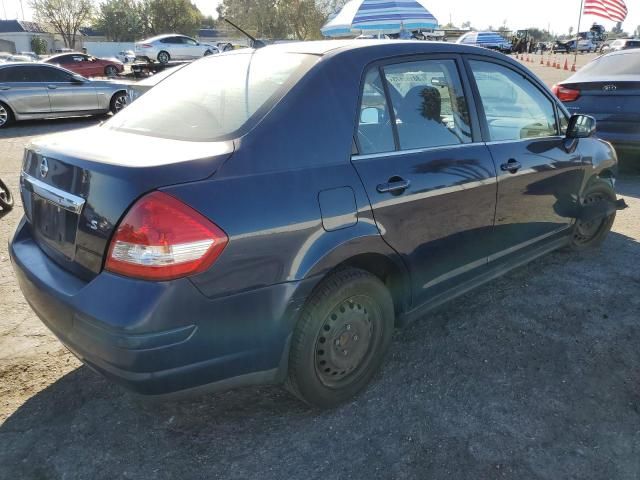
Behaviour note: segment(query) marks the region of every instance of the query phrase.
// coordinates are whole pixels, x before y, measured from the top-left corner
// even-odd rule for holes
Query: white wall
[[[134,50],[134,42],[95,42],[83,41],[82,46],[87,49],[87,53],[99,57],[113,57],[123,50]]]

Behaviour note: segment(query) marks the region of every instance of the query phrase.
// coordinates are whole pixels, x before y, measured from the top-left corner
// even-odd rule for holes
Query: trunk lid
[[[50,257],[64,268],[87,280],[101,271],[108,243],[119,220],[136,199],[148,192],[165,186],[201,180],[211,176],[233,152],[233,142],[191,142],[170,140],[116,131],[101,126],[40,138],[26,147],[21,178],[21,192],[26,215],[35,240]]]
[[[629,80],[619,81],[596,80],[591,82],[569,83],[562,84],[563,87],[580,90],[580,97],[574,102],[565,103],[566,107],[573,113],[584,113],[594,116],[598,122],[598,131],[604,132],[631,133],[640,133],[640,81]]]

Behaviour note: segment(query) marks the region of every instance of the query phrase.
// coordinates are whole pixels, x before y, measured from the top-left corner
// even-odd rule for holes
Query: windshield
[[[640,75],[640,54],[633,53],[623,54],[606,55],[596,59],[582,68],[579,72],[581,76],[587,74],[591,76],[633,75]]]
[[[225,54],[208,57],[183,68],[160,83],[105,124],[106,128],[159,137],[190,141],[215,141],[226,137],[248,125],[254,115],[259,119],[272,104],[281,98],[295,81],[315,63],[317,56],[269,51],[265,49],[251,53]]]

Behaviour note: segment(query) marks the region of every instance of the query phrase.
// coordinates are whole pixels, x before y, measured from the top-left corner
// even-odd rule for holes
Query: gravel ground
[[[80,364],[53,337],[30,310],[17,287],[5,246],[21,215],[20,206],[0,221],[0,479],[225,478],[287,479],[292,478],[575,479],[640,479],[640,270],[640,176],[625,176],[619,181],[618,190],[632,208],[619,213],[614,229],[601,250],[580,255],[560,251],[539,259],[439,309],[396,334],[386,364],[372,385],[353,402],[329,413],[309,410],[276,387],[249,388],[178,402],[146,402],[121,390]],[[23,146],[32,136],[90,125],[99,120],[68,120],[51,122],[29,122],[0,133],[0,175],[16,193]]]

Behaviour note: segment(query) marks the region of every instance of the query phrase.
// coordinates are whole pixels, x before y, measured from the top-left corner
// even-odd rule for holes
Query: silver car
[[[220,53],[218,47],[210,44],[200,43],[193,38],[177,34],[164,34],[135,43],[135,53],[136,57],[146,57],[151,60],[157,60],[162,63],[167,63],[171,60],[179,60],[194,59],[213,54]]]
[[[129,98],[127,85],[109,81],[93,81],[57,66],[40,63],[7,63],[0,65],[0,128],[5,127],[14,121],[19,120],[104,114],[110,111],[116,113],[126,106]]]

